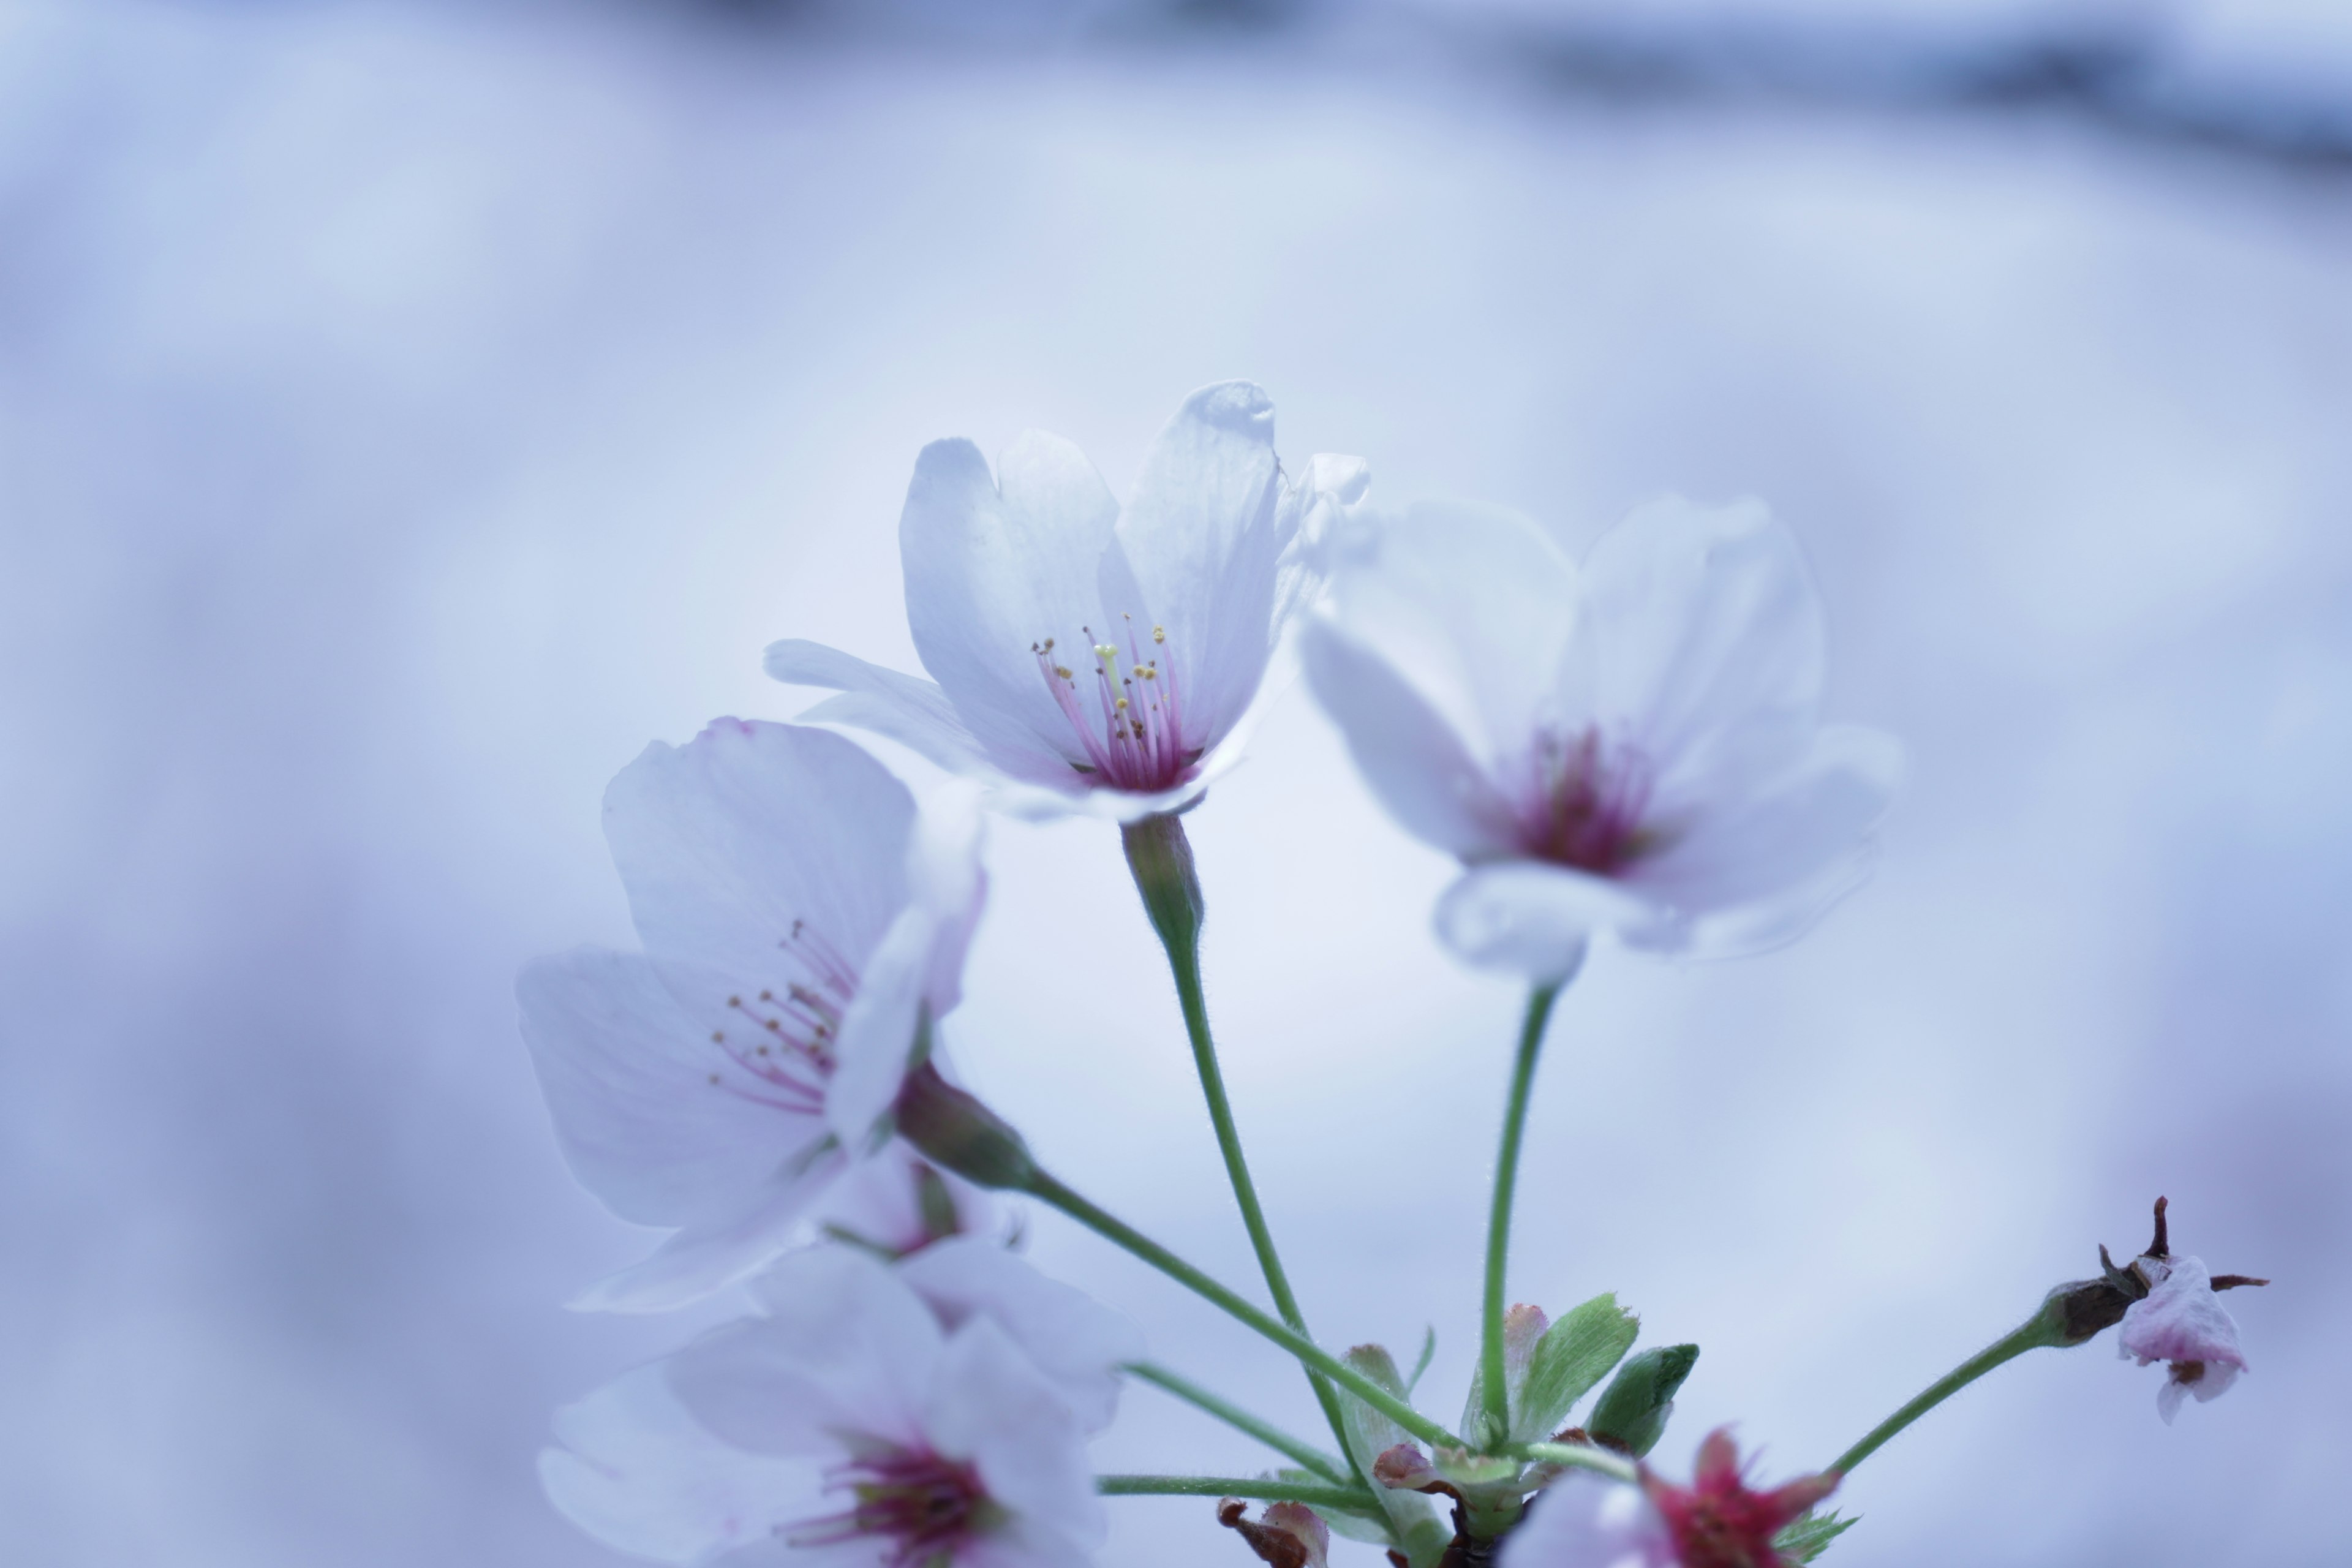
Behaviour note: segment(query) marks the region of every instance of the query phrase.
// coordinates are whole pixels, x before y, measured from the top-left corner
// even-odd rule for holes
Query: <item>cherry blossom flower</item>
[[[1780,1568],[1785,1559],[1773,1544],[1775,1537],[1833,1490],[1839,1479],[1833,1474],[1805,1477],[1762,1493],[1747,1487],[1729,1432],[1718,1428],[1701,1443],[1691,1487],[1677,1486],[1644,1468],[1638,1486],[1574,1473],[1553,1484],[1534,1501],[1526,1519],[1506,1540],[1498,1568]]]
[[[1640,509],[1601,538],[1580,568],[1532,523],[1513,514],[1458,505],[1421,505],[1402,518],[1350,526],[1335,538],[1328,608],[1310,621],[1303,647],[1309,679],[1374,790],[1403,826],[1465,864],[1436,912],[1440,934],[1465,960],[1553,981],[1575,969],[1589,932],[1612,927],[1629,945],[1662,952],[1747,952],[1792,938],[1859,879],[1900,766],[1895,745],[1879,733],[1818,723],[1823,669],[1822,612],[1793,539],[1756,502],[1707,509],[1672,498]]]
[[[605,797],[606,831],[645,950],[643,955],[584,949],[530,964],[517,984],[523,1027],[565,1154],[577,1177],[622,1219],[676,1229],[651,1258],[591,1289],[576,1306],[651,1311],[686,1304],[751,1274],[792,1245],[813,1201],[876,1141],[925,1024],[956,1005],[964,951],[983,899],[976,810],[969,796],[944,795],[919,816],[908,791],[854,743],[824,731],[723,719],[683,748],[654,744],[614,780]]]
[[[990,779],[999,803],[1031,816],[1081,811],[1130,820],[1181,807],[1238,755],[1238,730],[1257,696],[1286,625],[1315,583],[1312,545],[1331,513],[1362,495],[1366,470],[1357,459],[1318,455],[1297,480],[1285,473],[1273,450],[1273,405],[1256,385],[1234,381],[1192,394],[1156,440],[1124,510],[1077,447],[1053,435],[1024,433],[1002,455],[994,474],[970,440],[936,441],[919,454],[899,527],[908,623],[929,682],[800,639],[777,642],[766,651],[766,670],[778,680],[838,690],[803,717],[861,727],[903,743],[948,769]]]
[[[824,1247],[780,1261],[762,1291],[770,1315],[720,1328],[664,1362],[641,1368],[558,1415],[559,1447],[541,1455],[541,1476],[558,1510],[610,1546],[670,1563],[804,1563],[830,1568],[1083,1568],[1106,1530],[1077,1415],[996,1320],[982,1312],[949,1330],[898,1271],[853,1248]]]
[[[2149,1280],[2150,1293],[2124,1310],[2119,1337],[2119,1353],[2143,1366],[2160,1361],[2169,1363],[2169,1374],[2158,1394],[2158,1411],[2168,1426],[2173,1422],[2184,1400],[2192,1394],[2200,1404],[2224,1394],[2247,1368],[2234,1321],[2221,1303],[2207,1268],[2200,1258],[2146,1256],[2135,1265]]]

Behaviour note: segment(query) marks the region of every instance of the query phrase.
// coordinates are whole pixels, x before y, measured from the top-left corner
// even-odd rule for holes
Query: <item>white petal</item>
[[[922,1418],[940,1362],[942,1336],[931,1310],[882,1263],[856,1249],[827,1246],[789,1254],[754,1285],[770,1315],[717,1329],[668,1362],[671,1386],[693,1415],[721,1438],[758,1452],[823,1454],[839,1449],[845,1433],[909,1447],[922,1439]]]
[[[583,948],[527,964],[516,984],[522,1028],[566,1158],[577,1178],[618,1216],[641,1224],[673,1226],[728,1221],[746,1212],[800,1163],[826,1134],[823,1118],[747,1098],[748,1080],[709,1039],[709,1030],[686,1016],[644,958]]]
[[[831,1188],[850,1162],[837,1150],[829,1147],[750,1194],[745,1211],[727,1221],[695,1225],[676,1232],[649,1258],[595,1284],[567,1304],[575,1310],[641,1313],[669,1311],[699,1301],[751,1276],[793,1247],[800,1240],[804,1216]]]
[[[1469,751],[1458,730],[1380,652],[1359,643],[1332,622],[1316,620],[1306,626],[1298,647],[1316,697],[1344,734],[1360,773],[1381,803],[1407,831],[1440,848],[1466,858],[1506,853],[1513,847],[1514,832],[1509,805]]]
[[[1658,770],[1656,800],[1667,810],[1785,770],[1801,755],[1816,719],[1823,676],[1824,629],[1819,599],[1794,539],[1757,500],[1708,509],[1671,496],[1638,510],[1600,539],[1584,565],[1584,616],[1563,678],[1598,718],[1612,740],[1637,746]]]
[[[990,1237],[973,1236],[939,1242],[901,1261],[898,1273],[952,1329],[981,1314],[997,1323],[1064,1397],[1087,1432],[1107,1428],[1115,1415],[1121,1381],[1118,1367],[1144,1354],[1141,1335],[1131,1321],[1073,1287],[1049,1278]]]
[[[835,1134],[855,1155],[869,1152],[876,1142],[879,1124],[897,1099],[912,1058],[924,1008],[923,991],[940,937],[939,918],[929,909],[911,907],[903,911],[868,960],[858,994],[843,1017],[835,1046],[835,1068],[826,1094],[826,1117]]]
[[[1506,1537],[1497,1568],[1672,1568],[1677,1557],[1666,1523],[1638,1487],[1578,1472],[1560,1478],[1534,1499],[1522,1523]]]
[[[997,1530],[968,1541],[955,1557],[955,1568],[1092,1568],[1094,1558],[1087,1547],[1065,1533],[1024,1516],[1014,1516]]]
[[[977,1316],[954,1333],[945,1350],[924,1423],[936,1453],[974,1465],[990,1497],[1035,1525],[1088,1544],[1099,1542],[1108,1529],[1078,1423],[1061,1395],[992,1320]]]
[[[1339,626],[1360,646],[1378,650],[1464,738],[1477,763],[1490,772],[1525,754],[1538,728],[1582,720],[1560,710],[1556,682],[1577,623],[1578,576],[1574,564],[1534,522],[1509,511],[1451,502],[1417,504],[1402,518],[1351,528],[1335,546],[1328,606]]]
[[[1717,957],[1759,952],[1795,939],[1866,878],[1874,850],[1873,833],[1891,805],[1903,771],[1900,747],[1883,732],[1835,725],[1820,731],[1802,766],[1752,798],[1725,798],[1693,815],[1686,829],[1663,825],[1671,841],[1628,869],[1622,879],[1629,889],[1675,910],[1681,921],[1649,936],[1628,932],[1635,945],[1682,947]]]
[[[912,796],[881,764],[844,736],[804,727],[721,720],[684,748],[654,745],[617,776],[605,795],[605,828],[648,956],[686,1010],[709,1030],[754,1033],[758,1022],[729,1005],[730,995],[751,1003],[763,988],[783,996],[792,985],[813,984],[810,964],[799,955],[824,943],[856,972],[906,902],[906,852],[914,816]]]
[[[835,689],[841,694],[803,711],[801,719],[853,725],[901,742],[942,768],[968,773],[982,765],[982,751],[939,685],[883,668],[818,643],[787,638],[768,646],[763,662],[766,674],[782,682]]]
[[[1502,861],[1468,869],[1441,896],[1433,921],[1441,940],[1467,963],[1521,975],[1537,984],[1562,981],[1580,966],[1591,933],[1612,927],[1647,931],[1664,917],[1664,912],[1608,880],[1542,862]]]
[[[1277,567],[1274,620],[1277,633],[1320,595],[1328,558],[1328,541],[1353,517],[1360,516],[1370,479],[1369,466],[1360,458],[1318,452],[1310,458],[1296,481],[1284,483],[1277,504],[1280,510],[1278,527],[1286,540]]]
[[[920,454],[901,521],[900,540],[909,627],[921,658],[983,751],[1007,774],[1035,784],[1055,784],[1086,755],[1038,668],[1033,646],[1055,637],[1071,668],[1083,669],[1082,625],[1103,634],[1099,569],[1118,517],[1117,503],[1084,455],[1059,437],[1029,431],[1004,451],[994,480],[978,449],[966,440],[935,442]]]
[[[1168,639],[1161,658],[1181,696],[1186,741],[1205,749],[1221,740],[1251,702],[1265,668],[1274,619],[1278,563],[1297,520],[1278,509],[1273,405],[1262,389],[1244,381],[1202,387],[1189,397],[1148,450],[1133,496],[1116,528],[1140,602],[1130,605],[1115,601],[1120,586],[1115,574],[1103,583],[1106,608],[1164,627]]]
[[[553,1506],[583,1531],[620,1551],[666,1563],[697,1565],[770,1536],[775,1526],[821,1512],[815,1475],[805,1462],[751,1454],[722,1442],[697,1423],[672,1394],[663,1367],[658,1363],[637,1369],[556,1414],[553,1426],[561,1447],[541,1453],[539,1472]]]

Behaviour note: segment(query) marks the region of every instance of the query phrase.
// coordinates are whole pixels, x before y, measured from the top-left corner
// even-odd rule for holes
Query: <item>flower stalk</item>
[[[1097,1477],[1097,1492],[1106,1496],[1190,1496],[1297,1502],[1320,1508],[1361,1512],[1372,1505],[1369,1495],[1358,1489],[1256,1479],[1128,1474],[1108,1474]]]
[[[1169,1369],[1151,1362],[1136,1362],[1121,1368],[1128,1374],[1155,1386],[1251,1436],[1338,1486],[1356,1489],[1342,1461],[1234,1405]]]
[[[1549,1017],[1564,979],[1536,986],[1530,994],[1511,1079],[1495,1175],[1486,1253],[1481,1342],[1481,1360],[1486,1440],[1473,1445],[1483,1448],[1502,1442],[1510,1431],[1509,1392],[1506,1376],[1504,1321],[1509,1232],[1515,1198],[1516,1177],[1535,1073]]]
[[[1148,917],[1167,954],[1202,1092],[1233,1192],[1268,1289],[1284,1324],[1303,1339],[1308,1336],[1305,1320],[1282,1263],[1252,1178],[1224,1083],[1207,1016],[1198,943],[1205,908],[1189,841],[1178,815],[1165,812],[1122,825],[1122,845]],[[1328,1382],[1308,1364],[1307,1377],[1331,1430],[1345,1449],[1345,1428],[1340,1407]]]
[[[1844,1475],[1914,1422],[1975,1381],[2033,1348],[2060,1347],[2082,1342],[2070,1334],[2067,1289],[2063,1288],[2050,1294],[2040,1310],[2024,1323],[1951,1370],[1895,1412],[1835,1459],[1828,1470]]]
[[[1347,1390],[1424,1442],[1458,1447],[1459,1439],[1439,1424],[1321,1348],[1303,1333],[1286,1325],[1218,1281],[1068,1188],[1043,1170],[1035,1170],[1022,1190],[1072,1217],[1179,1282],[1295,1356],[1312,1373]]]

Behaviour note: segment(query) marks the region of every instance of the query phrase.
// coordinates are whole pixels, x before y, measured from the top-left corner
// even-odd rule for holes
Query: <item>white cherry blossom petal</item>
[[[800,639],[783,639],[770,645],[763,655],[763,671],[780,682],[833,689],[839,694],[803,712],[802,720],[859,727],[904,744],[935,764],[952,772],[971,772],[982,765],[983,752],[938,684],[875,665],[824,645]]]
[[[1577,626],[1579,577],[1574,563],[1531,521],[1504,510],[1456,502],[1419,502],[1402,518],[1355,530],[1333,547],[1341,563],[1328,591],[1330,617],[1360,646],[1378,650],[1458,731],[1482,766],[1496,770],[1524,751],[1534,730],[1553,714],[1555,679]]]
[[[773,1184],[827,1135],[822,1117],[718,1090],[709,1081],[714,1063],[708,1031],[685,1015],[644,958],[591,948],[530,963],[517,980],[521,1025],[562,1149],[575,1176],[618,1217],[644,1225],[675,1226],[731,1219],[747,1209],[746,1195]]]
[[[1511,808],[1452,722],[1401,674],[1391,660],[1366,647],[1330,622],[1309,622],[1300,637],[1300,654],[1317,699],[1339,725],[1361,773],[1381,803],[1406,830],[1439,848],[1467,859],[1508,853],[1517,847]]]
[[[932,1311],[884,1263],[855,1248],[814,1247],[786,1256],[753,1285],[767,1315],[715,1330],[669,1360],[672,1387],[696,1418],[724,1440],[755,1452],[775,1454],[824,1453],[846,1430],[901,1444],[919,1443],[945,1338]]]
[[[1674,1568],[1679,1559],[1667,1523],[1638,1486],[1573,1472],[1555,1481],[1533,1500],[1522,1522],[1505,1539],[1497,1568]]]
[[[913,797],[879,763],[839,734],[799,726],[720,720],[683,748],[655,743],[615,778],[606,795],[606,833],[646,952],[688,1012],[710,1030],[756,1029],[745,1009],[762,989],[787,1003],[794,986],[833,993],[836,1006],[853,991],[866,959],[907,901],[906,849],[915,816]]]
[[[1686,799],[1706,800],[1745,779],[1769,778],[1801,758],[1816,721],[1824,672],[1824,616],[1795,539],[1755,500],[1710,508],[1669,496],[1641,508],[1598,540],[1584,567],[1582,620],[1562,679],[1605,731],[1640,751],[1656,770],[1655,789],[1668,809]]]
[[[975,1464],[991,1497],[1031,1521],[1049,1521],[1079,1545],[1097,1545],[1108,1530],[1076,1417],[1055,1386],[1029,1362],[1002,1328],[987,1316],[977,1316],[955,1331],[946,1348],[924,1419],[928,1436],[940,1454]]]
[[[1510,860],[1470,868],[1440,897],[1433,921],[1441,940],[1468,964],[1521,975],[1534,984],[1555,983],[1577,972],[1593,931],[1612,926],[1645,931],[1667,917],[1665,913],[1606,879],[1536,861]]]
[[[978,449],[966,440],[935,442],[921,453],[901,521],[900,540],[910,630],[922,661],[996,766],[1016,778],[1052,784],[1087,758],[1039,670],[1033,648],[1048,637],[1069,639],[1103,619],[1099,569],[1118,516],[1118,503],[1081,452],[1061,437],[1026,431],[1005,450],[993,478]]]
[[[1065,1399],[1087,1432],[1107,1428],[1115,1415],[1121,1385],[1119,1367],[1145,1354],[1141,1334],[1131,1321],[1074,1288],[1047,1277],[992,1237],[970,1236],[938,1242],[901,1260],[898,1275],[924,1299],[951,1331],[979,1316],[996,1323]]]
[[[1150,616],[1167,632],[1166,666],[1202,726],[1187,738],[1203,749],[1214,746],[1249,704],[1265,670],[1275,614],[1277,571],[1288,538],[1281,525],[1297,521],[1280,509],[1272,401],[1261,388],[1245,381],[1208,385],[1190,395],[1146,454],[1133,496],[1116,526],[1124,559],[1141,602],[1132,606],[1107,602],[1106,609]]]
[[[539,1469],[543,1487],[558,1510],[590,1535],[620,1551],[663,1563],[699,1565],[771,1538],[778,1525],[821,1511],[821,1497],[815,1478],[803,1463],[747,1451],[719,1440],[692,1416],[671,1391],[666,1367],[657,1363],[637,1369],[556,1414],[553,1426],[559,1446],[541,1453]]]
[[[650,1257],[593,1285],[567,1304],[574,1310],[646,1313],[668,1311],[690,1305],[755,1274],[798,1245],[808,1212],[848,1165],[848,1157],[828,1144],[750,1194],[750,1207],[727,1220],[691,1225],[676,1231]]]

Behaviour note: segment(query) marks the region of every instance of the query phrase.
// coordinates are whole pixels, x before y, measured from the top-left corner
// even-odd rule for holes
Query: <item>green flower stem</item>
[[[1590,1470],[1616,1480],[1631,1482],[1638,1479],[1639,1468],[1635,1462],[1612,1451],[1592,1446],[1537,1442],[1515,1446],[1511,1451],[1519,1457]]]
[[[1147,1382],[1244,1433],[1338,1485],[1353,1489],[1356,1485],[1342,1461],[1236,1406],[1171,1370],[1150,1362],[1128,1363],[1121,1370],[1141,1381]]]
[[[2040,1311],[2020,1327],[1953,1369],[1893,1414],[1832,1463],[1831,1470],[1846,1474],[1901,1431],[1956,1393],[1998,1367],[2034,1348],[2063,1346],[2068,1342],[2061,1294],[2054,1291]]]
[[[1328,1486],[1234,1478],[1113,1474],[1097,1477],[1097,1492],[1108,1496],[1155,1496],[1229,1497],[1268,1501],[1292,1501],[1322,1508],[1361,1513],[1377,1505],[1363,1492]]]
[[[1503,1442],[1508,1434],[1510,1420],[1505,1366],[1504,1326],[1507,1267],[1517,1172],[1535,1072],[1549,1016],[1565,978],[1536,986],[1530,994],[1514,1066],[1496,1169],[1486,1256],[1481,1340],[1481,1387],[1485,1418],[1491,1432],[1484,1447]]]
[[[1321,1348],[1304,1334],[1286,1325],[1219,1282],[1070,1190],[1043,1170],[1032,1170],[1021,1189],[1067,1215],[1183,1285],[1297,1357],[1301,1363],[1387,1415],[1408,1433],[1432,1445],[1460,1446],[1460,1439],[1423,1414]]]
[[[1162,813],[1122,826],[1123,847],[1149,918],[1167,953],[1201,1085],[1233,1192],[1275,1306],[1284,1323],[1303,1339],[1309,1332],[1283,1267],[1252,1179],[1225,1089],[1208,1019],[1200,965],[1199,934],[1205,910],[1190,846],[1179,816]],[[1310,1367],[1307,1373],[1313,1392],[1343,1453],[1348,1443],[1343,1415],[1331,1384]]]

